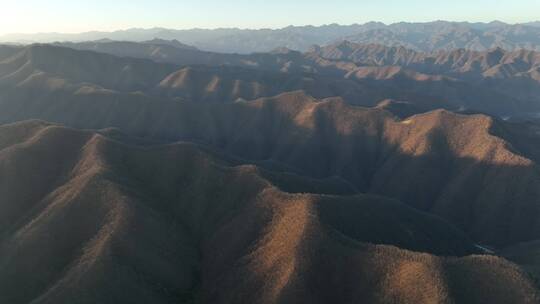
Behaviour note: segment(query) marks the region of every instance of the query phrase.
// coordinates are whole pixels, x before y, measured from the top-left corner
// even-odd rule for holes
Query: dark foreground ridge
[[[458,230],[441,219],[417,211],[397,201],[369,195],[339,196],[280,192],[265,176],[265,170],[251,165],[231,166],[211,153],[192,144],[183,143],[153,146],[137,146],[132,140],[117,133],[114,140],[101,133],[74,130],[37,121],[30,121],[0,127],[0,171],[2,203],[0,213],[0,301],[7,303],[187,303],[201,301],[211,303],[269,303],[298,301],[314,303],[355,303],[360,300],[375,303],[399,302],[406,303],[456,302],[461,303],[537,303],[534,286],[517,267],[499,258],[491,256],[471,256],[460,258],[445,258],[434,255],[464,255],[473,252],[472,243]],[[272,173],[274,179],[280,179],[280,173]],[[298,185],[310,184],[309,179]]]

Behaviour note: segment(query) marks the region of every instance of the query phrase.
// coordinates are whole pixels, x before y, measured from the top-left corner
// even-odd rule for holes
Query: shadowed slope
[[[537,286],[540,285],[540,240],[536,240],[530,242],[522,243],[512,246],[503,249],[500,253],[500,255],[511,261],[518,264],[532,276]]]
[[[442,220],[414,210],[396,201],[370,196],[339,197],[281,192],[259,174],[260,169],[253,166],[231,167],[191,144],[177,144],[144,148],[120,143],[91,132],[73,130],[34,121],[0,127],[0,184],[2,224],[0,230],[0,300],[11,303],[50,303],[67,302],[90,303],[179,303],[199,302],[218,303],[264,303],[308,301],[319,303],[352,303],[360,299],[372,303],[429,303],[435,298],[442,302],[477,303],[481,299],[496,303],[535,303],[536,292],[530,283],[515,266],[495,257],[440,258],[431,255],[406,251],[393,247],[367,244],[386,244],[446,255],[472,253],[472,245],[463,234]],[[512,292],[493,293],[507,288]],[[465,276],[473,281],[463,282]]]
[[[146,90],[154,86],[167,75],[176,69],[175,65],[159,64],[149,60],[122,58],[109,55],[86,51],[80,51],[48,45],[33,45],[24,48],[12,56],[0,61],[0,84],[5,85],[22,87],[28,89],[40,88],[49,90],[71,88],[76,85],[98,86],[103,88],[124,91]]]
[[[537,80],[537,71],[540,64],[540,52],[525,50],[507,51],[497,48],[482,52],[457,49],[427,53],[419,52],[400,46],[390,47],[378,44],[358,44],[344,41],[322,47],[314,47],[305,55],[320,66],[341,71],[349,78],[363,80],[377,80],[378,84],[403,91],[432,97],[430,101],[443,100],[453,105],[444,107],[453,110],[461,107],[503,116],[508,116],[515,112],[538,111],[540,85]],[[399,96],[391,98],[404,99]]]
[[[193,67],[187,67],[169,75],[160,83],[156,91],[160,94],[171,97],[179,97],[189,101],[210,102],[232,102],[239,99],[251,100],[263,97],[274,96],[283,92],[303,90],[318,98],[324,98],[340,96],[351,104],[374,104],[382,99],[388,93],[374,86],[357,83],[351,80],[306,73],[297,73],[275,72],[235,67],[210,67],[197,66]]]
[[[173,102],[152,103],[144,100],[130,100],[98,103],[87,102],[83,99],[63,105],[59,104],[46,111],[32,112],[23,104],[13,104],[14,110],[3,112],[4,120],[39,118],[83,128],[117,127],[131,135],[168,140],[189,140],[203,143],[236,156],[253,161],[271,161],[287,165],[289,171],[317,178],[339,176],[351,183],[360,191],[390,195],[423,210],[434,212],[456,223],[479,241],[494,245],[536,239],[540,234],[540,228],[536,219],[539,213],[538,193],[539,173],[535,162],[536,152],[522,144],[524,134],[538,137],[532,132],[514,132],[515,126],[481,115],[457,115],[442,110],[412,117],[402,121],[380,108],[367,109],[349,106],[338,100],[318,101],[299,92],[262,100],[229,104],[204,104]]]
[[[247,100],[272,96],[283,92],[301,89],[318,98],[341,96],[347,103],[372,106],[385,99],[397,99],[414,103],[424,111],[439,108],[454,110],[466,109],[480,111],[502,116],[508,116],[539,111],[540,104],[536,93],[540,87],[535,81],[535,54],[515,54],[516,58],[500,59],[504,64],[514,66],[499,69],[507,74],[500,76],[490,58],[493,54],[473,53],[463,62],[457,59],[456,67],[450,61],[449,68],[443,59],[439,64],[427,54],[419,54],[418,62],[399,61],[391,66],[380,66],[376,63],[356,63],[352,61],[338,61],[326,59],[314,52],[305,54],[291,51],[278,51],[271,53],[247,55],[229,55],[206,53],[195,50],[180,50],[194,55],[181,55],[182,64],[206,64],[214,66],[193,66],[182,68],[175,64],[158,63],[148,60],[115,56],[48,45],[32,45],[20,49],[17,53],[0,60],[0,81],[2,95],[8,98],[16,98],[5,92],[17,88],[27,91],[35,91],[35,95],[40,96],[60,91],[76,94],[112,94],[116,92],[135,93],[177,99],[181,98],[196,102],[232,102],[240,98]],[[378,56],[391,56],[376,47]],[[370,48],[364,49],[359,46],[361,53],[370,53]],[[199,56],[209,57],[203,61],[193,57]],[[530,74],[524,70],[527,66],[531,68]],[[142,43],[139,47],[148,48],[147,44]],[[490,75],[483,75],[484,71]]]
[[[33,45],[22,48],[0,61],[0,98],[19,99],[23,102],[34,102],[39,98],[45,98],[57,94],[51,98],[66,101],[77,99],[79,95],[88,96],[93,99],[110,100],[123,99],[127,93],[132,98],[137,98],[155,96],[165,100],[187,99],[196,102],[233,102],[239,99],[249,100],[278,94],[287,91],[303,89],[320,98],[341,96],[351,103],[375,104],[387,95],[386,91],[374,87],[356,83],[350,80],[305,72],[303,68],[297,67],[285,55],[261,54],[253,55],[252,59],[244,58],[220,67],[197,66],[182,68],[174,64],[161,64],[148,60],[129,58],[122,58],[100,53],[76,50],[50,45]],[[227,64],[219,62],[215,65]],[[218,58],[223,55],[215,54]],[[226,65],[240,65],[240,67]]]
[[[70,125],[75,127],[96,129],[108,127],[117,127],[131,135],[164,140],[186,140],[200,142],[238,157],[259,162],[284,164],[288,171],[317,178],[341,177],[352,184],[360,191],[390,195],[423,210],[433,212],[454,222],[479,241],[496,246],[536,239],[540,234],[539,173],[536,161],[540,150],[534,143],[538,135],[532,131],[481,115],[459,115],[444,111],[435,111],[401,120],[380,108],[369,109],[349,106],[338,100],[319,101],[298,92],[261,100],[228,104],[205,104],[174,102],[154,103],[140,100],[94,103],[82,99],[65,105],[58,104],[47,111],[32,111],[23,104],[13,104],[13,111],[3,113],[4,120],[38,118]]]
[[[2,97],[12,99],[23,98],[22,102],[33,102],[37,98],[41,98],[54,94],[64,94],[52,98],[64,100],[76,99],[78,95],[90,95],[94,99],[122,99],[122,94],[128,93],[149,96],[157,96],[163,99],[177,99],[181,98],[196,102],[233,102],[239,99],[248,100],[275,95],[287,91],[302,89],[319,98],[341,96],[351,103],[374,104],[390,95],[398,95],[398,92],[388,93],[388,89],[381,89],[338,77],[317,74],[308,67],[304,67],[301,53],[285,54],[256,54],[248,57],[240,56],[231,62],[226,58],[230,55],[214,54],[210,58],[216,58],[216,62],[201,62],[208,64],[221,66],[196,66],[181,68],[175,64],[162,64],[147,60],[114,56],[88,51],[79,51],[67,48],[49,45],[31,45],[18,50],[0,61],[0,84]],[[185,64],[202,63],[185,58]],[[187,50],[196,53],[200,51]]]

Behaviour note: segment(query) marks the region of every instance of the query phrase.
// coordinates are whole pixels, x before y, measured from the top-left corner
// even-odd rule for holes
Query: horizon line
[[[400,21],[389,23],[374,20],[362,23],[341,24],[337,22],[320,24],[319,25],[309,24],[297,25],[291,24],[286,26],[276,27],[262,27],[256,28],[227,26],[219,27],[210,27],[206,28],[202,27],[178,28],[158,26],[152,27],[129,27],[111,30],[92,30],[73,32],[61,32],[57,31],[41,32],[13,32],[2,34],[0,34],[0,37],[14,35],[50,35],[54,34],[65,35],[73,35],[91,33],[107,33],[124,32],[134,30],[169,30],[182,31],[205,30],[211,31],[216,30],[237,30],[250,31],[273,30],[281,30],[289,28],[315,27],[336,26],[360,26],[374,23],[381,24],[385,26],[390,26],[403,23],[410,24],[426,24],[440,22],[459,24],[483,24],[502,23],[506,25],[524,25],[532,23],[540,22],[540,19],[522,22],[510,23],[495,19],[491,21],[452,21],[440,19],[429,21]]]

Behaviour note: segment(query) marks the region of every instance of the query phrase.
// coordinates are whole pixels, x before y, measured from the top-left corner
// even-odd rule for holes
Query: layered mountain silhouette
[[[322,47],[314,47],[307,53],[312,53],[322,58],[337,61],[351,61],[360,67],[367,66],[377,66],[382,67],[397,66],[431,74],[441,74],[469,80],[488,78],[500,79],[518,77],[529,77],[536,80],[533,74],[540,64],[540,53],[528,50],[506,51],[500,48],[496,48],[481,52],[462,49],[456,49],[449,51],[441,51],[429,53],[417,52],[400,46],[396,47],[388,47],[376,44],[358,44],[345,41]]]
[[[202,64],[207,65],[230,65],[261,68],[267,70],[292,71],[296,71],[329,73],[340,71],[349,72],[354,69],[368,66],[385,67],[397,66],[436,76],[440,74],[465,80],[492,79],[502,79],[520,77],[527,77],[538,81],[537,75],[540,64],[540,53],[528,50],[507,51],[501,48],[495,48],[484,51],[478,51],[463,49],[452,49],[447,51],[427,52],[420,52],[400,46],[390,47],[379,44],[360,44],[347,41],[343,41],[324,46],[313,46],[304,54],[287,49],[277,50],[273,52],[247,55],[213,53],[201,51],[185,46],[174,46],[174,41],[150,43],[146,42],[141,43],[109,41],[66,43],[57,43],[56,45],[82,50],[90,50],[114,55],[148,59],[156,61],[186,65]],[[329,62],[324,60],[331,60],[335,62]]]
[[[529,115],[540,112],[537,53],[533,52],[505,52],[501,50],[481,53],[470,52],[445,54],[433,58],[428,54],[373,45],[365,46],[348,43],[342,43],[332,47],[320,48],[304,54],[290,51],[250,55],[227,55],[175,48],[183,60],[176,63],[158,63],[148,60],[154,57],[141,55],[139,59],[109,55],[45,45],[37,45],[21,48],[15,53],[12,47],[5,47],[6,58],[0,61],[0,85],[46,91],[37,95],[46,95],[50,91],[66,90],[75,92],[83,87],[85,92],[101,91],[140,92],[146,95],[173,98],[187,98],[192,101],[216,101],[231,102],[241,99],[248,100],[275,95],[285,91],[303,90],[318,98],[339,96],[351,104],[373,106],[386,99],[400,100],[415,104],[419,109],[429,110],[441,108],[457,111],[479,111],[504,117]],[[342,56],[335,53],[336,48],[342,51],[345,45],[354,55]],[[409,59],[401,59],[403,50]],[[136,44],[146,49],[148,44]],[[184,52],[189,52],[189,56],[183,56]],[[499,75],[495,71],[506,71]]]
[[[387,25],[379,22],[371,22],[363,24],[344,25],[332,24],[320,26],[291,26],[279,29],[265,29],[255,30],[234,28],[209,30],[204,29],[178,30],[161,28],[143,29],[134,29],[112,32],[90,32],[78,34],[45,33],[41,34],[13,34],[0,36],[0,42],[38,42],[73,41],[77,42],[106,39],[140,42],[157,38],[169,40],[177,40],[207,51],[235,53],[267,52],[279,47],[285,47],[296,50],[305,51],[313,45],[324,45],[343,40],[349,40],[362,43],[374,43],[389,46],[403,46],[420,51],[450,50],[460,48],[483,51],[498,47],[510,50],[521,49],[528,49],[540,51],[540,28],[537,23],[507,24],[502,22],[478,23],[437,21],[424,23],[412,23],[402,22]]]
[[[535,23],[521,25],[437,22],[428,24],[367,25],[307,27],[255,31],[234,29],[179,31],[159,29],[87,34],[54,44],[0,45],[0,303],[480,303],[539,303],[540,177],[540,53],[534,50]],[[214,52],[242,48],[238,54]],[[271,52],[251,53],[271,46]]]
[[[37,121],[0,126],[1,210],[0,298],[7,303],[116,303],[120,302],[147,303],[193,302],[232,303],[312,301],[318,303],[369,301],[373,303],[398,302],[430,303],[434,300],[445,302],[537,303],[538,296],[532,283],[518,268],[500,258],[484,256],[445,258],[434,255],[462,255],[474,252],[472,244],[461,232],[440,219],[414,210],[397,201],[369,195],[339,196],[283,192],[265,177],[268,173],[252,165],[232,166],[212,153],[193,144],[181,143],[162,145],[134,144],[133,140],[110,130],[98,133],[70,129]],[[280,173],[274,173],[273,180],[281,179]],[[112,132],[114,140],[106,135]],[[400,249],[387,244],[400,245]]]

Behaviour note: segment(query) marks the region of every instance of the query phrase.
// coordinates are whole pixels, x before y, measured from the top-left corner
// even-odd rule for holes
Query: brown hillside
[[[232,155],[274,168],[282,166],[295,173],[316,178],[340,177],[350,183],[359,191],[391,196],[422,210],[432,212],[453,222],[480,242],[496,246],[537,239],[540,235],[539,174],[537,163],[540,148],[536,145],[538,134],[482,115],[459,115],[444,111],[436,111],[402,120],[380,108],[369,109],[349,106],[339,100],[318,101],[300,92],[255,101],[221,104],[174,102],[150,102],[144,99],[130,99],[98,102],[89,96],[63,104],[58,101],[45,100],[44,105],[3,102],[4,107],[11,110],[3,112],[0,116],[4,121],[38,118],[81,128],[93,128],[116,127],[131,135],[162,140],[185,140],[199,142]]]
[[[472,245],[460,232],[442,220],[414,210],[396,201],[365,195],[347,197],[286,193],[279,190],[259,174],[260,169],[253,166],[231,166],[191,144],[177,144],[149,147],[140,147],[109,139],[96,133],[69,129],[41,122],[33,121],[0,127],[0,210],[2,215],[0,230],[0,301],[8,303],[191,303],[273,303],[278,302],[355,303],[361,300],[368,303],[432,303],[434,299],[442,303],[537,303],[538,295],[531,283],[516,266],[496,257],[472,256],[461,258],[443,258],[428,254],[432,252],[444,255],[467,254]],[[389,245],[395,245],[427,253],[407,251]]]

